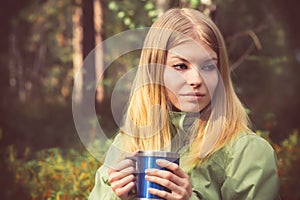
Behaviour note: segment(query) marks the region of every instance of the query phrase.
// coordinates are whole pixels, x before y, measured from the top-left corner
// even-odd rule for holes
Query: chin
[[[201,110],[203,110],[198,107],[184,107],[180,109],[182,112],[195,113],[197,113],[201,111]]]
[[[200,104],[190,103],[186,103],[181,105],[179,110],[183,112],[193,113],[197,113],[202,111],[208,104],[202,104],[204,103]]]

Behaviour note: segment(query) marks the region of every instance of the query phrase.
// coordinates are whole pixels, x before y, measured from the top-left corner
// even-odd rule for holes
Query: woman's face
[[[164,85],[166,89],[168,99],[175,108],[184,112],[199,112],[205,108],[211,101],[211,98],[218,83],[217,55],[208,45],[201,41],[186,41],[170,49],[167,54],[166,66],[164,74]]]

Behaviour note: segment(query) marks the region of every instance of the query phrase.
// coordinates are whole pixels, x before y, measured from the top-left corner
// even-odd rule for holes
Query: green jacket
[[[280,199],[279,194],[279,181],[277,169],[277,159],[274,151],[267,141],[253,133],[247,134],[242,132],[235,140],[224,147],[211,156],[204,162],[200,166],[196,166],[188,172],[193,189],[193,194],[191,200],[203,199],[208,200],[248,200],[252,199],[259,200],[269,200]],[[107,181],[108,177],[106,165],[102,165],[97,171],[96,176],[95,185],[90,195],[89,200],[115,200],[119,199],[112,190]],[[172,123],[180,133],[184,132],[184,128],[185,114],[175,115],[172,118]],[[113,143],[118,146],[118,144],[122,139],[122,135],[118,134]],[[184,163],[180,163],[184,170]]]

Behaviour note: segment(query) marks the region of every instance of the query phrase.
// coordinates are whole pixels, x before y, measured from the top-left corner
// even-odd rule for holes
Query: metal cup
[[[137,180],[136,181],[136,199],[141,200],[148,200],[146,199],[155,200],[159,200],[163,199],[155,195],[150,194],[147,189],[149,188],[153,188],[170,192],[168,189],[158,184],[150,182],[145,179],[145,171],[148,169],[153,169],[168,170],[164,168],[162,168],[156,164],[156,160],[159,159],[164,159],[177,164],[179,165],[179,155],[178,153],[159,151],[139,151],[137,155],[133,157],[129,157],[129,159],[134,160],[136,163]]]

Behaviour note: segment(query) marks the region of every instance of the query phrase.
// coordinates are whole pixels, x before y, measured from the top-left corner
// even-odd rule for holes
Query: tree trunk
[[[103,10],[102,9],[101,0],[94,0],[94,17],[95,37],[95,42],[96,46],[95,51],[95,68],[97,85],[96,96],[96,102],[100,104],[103,100],[104,96],[104,88],[102,83],[104,74],[104,70],[103,53],[103,49],[101,44],[103,40],[102,37],[103,13],[102,15]]]
[[[83,43],[83,52],[84,60],[88,55],[94,48],[95,46],[95,40],[94,21],[94,11],[93,0],[83,0]]]
[[[82,19],[82,9],[81,5],[76,5],[78,6],[75,6],[72,18],[73,28],[73,37],[72,41],[73,49],[73,69],[74,75],[76,82],[74,82],[74,88],[76,91],[75,95],[73,95],[73,100],[76,104],[80,104],[82,101],[83,96],[82,92],[83,86],[83,75],[82,70],[80,70],[83,60],[82,42],[83,38],[83,33],[81,21]],[[78,1],[76,2],[79,4],[82,2]]]
[[[83,79],[83,86],[84,98],[89,97],[93,95],[94,97],[96,88],[95,79],[95,54],[91,52],[94,50],[95,46],[95,41],[94,20],[94,11],[93,0],[83,0],[83,50],[84,64],[82,70],[84,70]]]
[[[44,65],[45,63],[45,59],[47,47],[47,42],[45,39],[45,31],[43,27],[41,27],[39,31],[39,38],[40,38],[38,43],[37,50],[35,53],[35,57],[33,65],[33,69],[31,73],[31,79],[30,85],[31,83],[30,93],[27,95],[30,96],[37,96],[40,84],[41,80],[40,73],[41,69]]]
[[[24,103],[26,100],[26,94],[23,76],[23,63],[22,56],[21,56],[18,44],[18,38],[16,34],[18,31],[16,27],[13,31],[13,32],[10,37],[11,54],[10,61],[10,65],[9,67],[11,72],[10,83],[13,87],[15,85],[17,86],[18,96],[19,100]]]
[[[14,32],[11,32],[9,38],[9,83],[10,87],[16,87],[17,83],[16,67],[15,50],[15,37],[16,37]]]
[[[73,16],[74,32],[73,38],[74,54],[74,68],[77,72],[77,77],[74,84],[75,96],[73,93],[73,105],[75,105],[73,113],[77,119],[76,123],[82,142],[86,144],[92,141],[96,134],[93,123],[97,123],[95,109],[95,93],[97,88],[97,99],[102,101],[103,97],[103,86],[97,87],[97,78],[100,78],[103,70],[103,52],[102,47],[95,48],[95,41],[98,44],[102,42],[102,9],[100,0],[82,0],[81,7],[76,8]],[[80,19],[82,19],[82,24],[80,23]],[[99,80],[100,84],[103,81]]]

